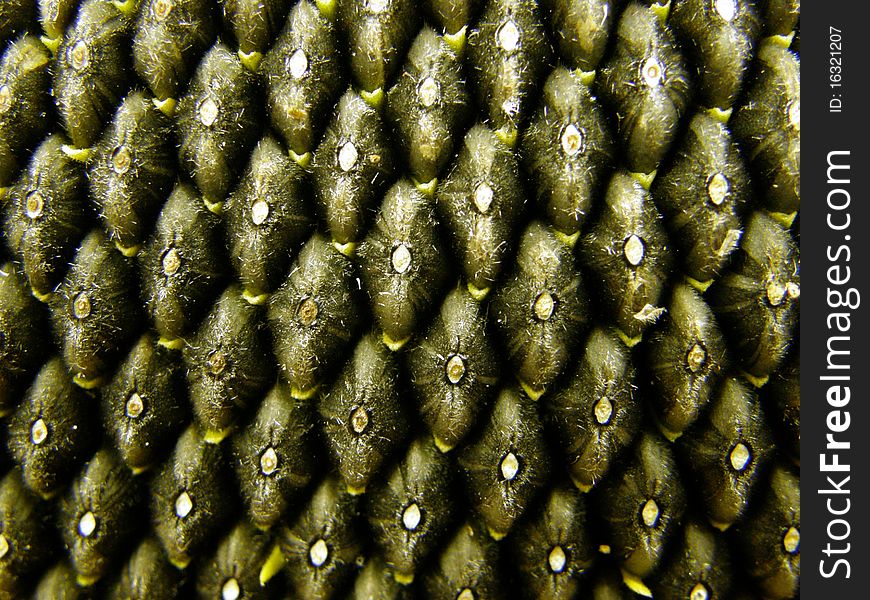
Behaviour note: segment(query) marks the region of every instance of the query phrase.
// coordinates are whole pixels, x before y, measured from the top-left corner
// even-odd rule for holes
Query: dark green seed
[[[526,167],[537,184],[538,202],[555,228],[567,236],[578,234],[609,176],[614,162],[615,148],[602,110],[579,75],[560,66],[552,72],[545,83],[540,106],[528,129],[523,133],[522,146]]]
[[[442,173],[450,160],[456,135],[466,117],[468,98],[461,75],[461,64],[457,56],[433,29],[425,26],[418,35],[410,49],[402,74],[387,95],[387,116],[397,129],[396,140],[403,155],[407,157],[410,173],[418,183],[425,183],[432,181]]]
[[[492,537],[499,540],[510,531],[515,522],[526,510],[551,469],[550,462],[544,443],[544,433],[534,402],[517,389],[505,387],[499,394],[492,411],[477,439],[461,451],[459,463],[464,472],[472,506],[484,521]]]
[[[774,467],[769,482],[763,489],[761,496],[736,532],[737,543],[740,553],[741,562],[760,592],[767,598],[782,600],[794,597],[799,588],[800,576],[800,476],[790,468],[780,464]]]
[[[133,248],[142,244],[152,227],[154,219],[170,191],[175,178],[174,143],[170,120],[156,108],[150,98],[144,92],[133,92],[124,99],[95,149],[95,159],[89,171],[90,190],[108,227],[110,238],[122,248]]]
[[[470,25],[478,10],[481,0],[428,0],[428,9],[434,22],[442,29],[445,34],[455,35],[464,41],[465,33],[464,28]]]
[[[74,146],[80,149],[89,148],[96,142],[103,128],[128,88],[132,71],[129,49],[130,19],[110,2],[102,0],[84,0],[79,8],[75,21],[70,30],[66,33],[58,50],[54,73],[53,90],[61,120]]]
[[[437,189],[437,206],[440,218],[447,231],[466,280],[475,290],[476,296],[483,296],[500,276],[503,265],[512,251],[516,225],[524,210],[525,198],[521,187],[517,162],[513,153],[486,125],[476,124],[469,131],[445,180]]]
[[[573,486],[557,484],[541,503],[540,508],[518,527],[512,544],[516,566],[526,594],[530,597],[561,599],[575,598],[583,585],[583,575],[592,564],[595,554],[591,536],[587,530],[587,516],[585,499]]]
[[[428,597],[449,600],[468,600],[482,598],[500,598],[504,582],[498,570],[500,559],[500,547],[483,530],[471,522],[461,525],[443,551],[438,561],[428,573],[424,583],[425,590]]]
[[[328,477],[316,489],[310,501],[292,525],[282,530],[279,536],[280,546],[286,560],[285,571],[295,596],[304,600],[333,598],[353,571],[360,548],[354,522],[358,514],[357,500],[344,490],[344,484],[338,477]]]
[[[144,539],[133,552],[129,559],[123,566],[109,593],[112,598],[123,598],[131,600],[172,600],[178,596],[182,578],[181,572],[169,563],[159,542],[156,538],[149,536]]]
[[[68,493],[61,502],[59,522],[62,535],[80,583],[90,585],[107,573],[121,550],[127,546],[140,523],[137,518],[143,508],[142,482],[137,480],[112,449],[104,449],[97,452],[74,480]]]
[[[763,18],[764,27],[766,35],[789,35],[795,30],[799,23],[800,11],[800,0],[760,0],[759,12]]]
[[[87,600],[96,597],[93,587],[82,587],[77,584],[75,572],[67,559],[62,559],[43,575],[34,592],[34,599],[39,600]]]
[[[644,578],[654,570],[664,557],[667,542],[676,531],[686,509],[686,496],[673,453],[665,440],[653,432],[643,432],[630,458],[620,471],[613,473],[599,489],[599,493],[596,497],[599,513],[609,527],[609,544],[622,569],[636,578]]]
[[[59,43],[61,37],[75,14],[79,4],[79,0],[37,0],[39,11],[39,20],[45,32],[50,40],[55,40]]]
[[[657,206],[665,216],[665,223],[671,233],[671,238],[679,251],[686,274],[700,282],[706,282],[716,277],[739,242],[741,234],[740,216],[751,195],[750,179],[736,145],[731,139],[726,126],[704,113],[696,113],[690,122],[685,136],[677,147],[673,160],[660,171],[653,183],[651,190]]]
[[[552,57],[552,51],[541,20],[537,3],[531,0],[488,0],[479,21],[468,37],[468,55],[477,97],[483,113],[488,117],[490,125],[509,146],[513,146],[519,128],[523,126],[530,111],[530,102],[536,86]]]
[[[291,0],[219,0],[223,8],[225,25],[234,33],[241,54],[248,55],[255,53],[261,53],[267,50],[275,36],[284,24],[285,18],[291,5]]]
[[[307,237],[313,221],[309,204],[305,197],[307,183],[304,178],[304,171],[291,160],[275,138],[267,135],[259,142],[252,155],[250,163],[238,186],[229,199],[226,208],[227,236],[231,259],[247,294],[254,297],[273,291],[285,273],[296,248]]]
[[[572,481],[581,489],[587,491],[598,484],[608,473],[616,459],[621,456],[637,434],[640,426],[642,411],[635,389],[635,373],[629,352],[616,336],[602,328],[596,328],[590,334],[586,343],[585,353],[569,373],[567,381],[553,394],[546,397],[547,416],[556,434]]]
[[[333,248],[321,234],[315,233],[301,250],[283,285],[271,298],[268,313],[269,324],[273,334],[273,347],[282,374],[291,385],[293,396],[306,398],[313,394],[317,387],[337,364],[356,335],[361,319],[360,311],[362,303],[354,270],[350,261]]]
[[[685,459],[685,464],[697,483],[699,492],[706,500],[705,504],[709,520],[719,528],[728,527],[740,518],[749,504],[755,489],[762,485],[762,476],[773,451],[773,443],[757,396],[746,384],[732,377],[724,380],[708,411],[680,441],[678,447]]]
[[[387,565],[380,556],[376,555],[367,559],[365,565],[355,580],[352,593],[354,598],[370,600],[410,600],[415,597],[411,588],[404,586],[396,581]]]
[[[182,368],[171,352],[157,345],[154,336],[147,334],[141,337],[125,360],[119,366],[112,379],[102,392],[103,427],[112,435],[114,444],[127,466],[136,471],[148,468],[160,458],[169,442],[177,437],[188,411],[186,407]]]
[[[319,408],[328,445],[336,465],[348,489],[355,494],[361,494],[407,432],[398,383],[398,365],[394,356],[373,334],[367,334],[359,342],[351,358],[328,393],[322,399]]]
[[[371,0],[363,2],[339,2],[339,19],[346,36],[351,68],[356,82],[364,92],[374,93],[380,90],[386,90],[399,67],[409,44],[418,28],[419,15],[412,0]]]
[[[736,109],[732,122],[732,128],[735,138],[740,142],[757,178],[763,205],[770,210],[785,213],[796,212],[800,206],[800,60],[789,50],[771,41],[761,44],[757,57],[757,71],[749,87],[743,104]]]
[[[530,224],[522,235],[514,271],[495,294],[492,306],[492,315],[505,345],[509,360],[515,369],[516,375],[529,394],[538,398],[563,370],[582,339],[588,320],[587,294],[583,279],[569,248],[557,240],[551,231],[538,221]]]
[[[201,56],[213,43],[217,33],[218,21],[214,2],[207,0],[144,0],[141,7],[132,48],[135,70],[159,101],[175,99],[185,88]]]
[[[760,24],[754,4],[735,0],[688,0],[675,3],[669,17],[669,23],[688,54],[693,66],[701,103],[708,107],[724,109],[730,108],[741,90],[742,81],[753,57],[756,40],[760,32]]]
[[[542,4],[548,9],[551,34],[557,42],[557,48],[562,59],[568,67],[588,72],[595,70],[604,55],[614,22],[618,14],[617,6],[620,2],[613,0],[548,0]]]
[[[800,277],[799,251],[788,232],[764,212],[756,212],[749,217],[740,247],[730,267],[710,289],[708,295],[710,305],[721,325],[732,350],[744,368],[755,378],[765,378],[778,367],[786,353],[795,331],[799,315]]]
[[[380,549],[386,562],[395,570],[395,578],[404,583],[410,583],[421,563],[432,550],[449,527],[453,513],[450,490],[451,480],[451,463],[435,446],[429,437],[418,439],[412,442],[405,457],[384,478],[382,484],[374,486],[369,495],[366,513],[376,543]]]
[[[217,547],[213,555],[198,566],[196,582],[197,592],[201,598],[221,598],[225,599],[242,598],[253,600],[265,599],[272,596],[269,587],[261,585],[259,576],[262,566],[268,559],[272,544],[269,536],[257,530],[245,521],[241,521],[231,529]]]
[[[30,293],[25,279],[16,269],[14,264],[10,262],[0,266],[0,415],[8,414],[18,403],[24,387],[30,382],[30,378],[39,365],[50,345],[43,337],[47,322],[45,310]]]
[[[679,283],[673,288],[666,313],[660,324],[655,327],[644,347],[646,358],[654,392],[651,396],[652,406],[659,425],[669,439],[678,436],[696,420],[711,399],[727,362],[725,342],[709,307],[695,290],[686,284]]]
[[[5,47],[0,63],[0,186],[8,186],[16,176],[27,154],[47,133],[50,123],[47,117],[52,108],[50,93],[51,77],[49,72],[51,57],[48,51],[36,36],[26,34]]]
[[[354,90],[348,90],[339,101],[331,123],[324,134],[315,154],[312,167],[319,208],[334,241],[343,246],[357,242],[363,237],[370,219],[369,215],[380,200],[386,185],[394,170],[393,157],[380,116]]]
[[[9,247],[19,258],[31,287],[42,300],[59,284],[90,219],[86,195],[85,172],[82,164],[66,156],[61,149],[64,141],[61,135],[54,134],[48,137],[32,155],[28,166],[18,181],[10,190],[5,231]]]
[[[443,451],[451,450],[466,436],[492,397],[499,374],[496,358],[486,330],[486,318],[483,306],[477,302],[461,287],[457,287],[447,295],[439,314],[411,349],[407,358],[412,383],[416,392],[422,417],[434,437],[436,445]]]
[[[52,301],[52,315],[58,335],[63,338],[63,353],[66,362],[80,384],[87,385],[97,382],[107,375],[119,357],[136,337],[140,324],[140,312],[135,268],[133,262],[116,251],[100,229],[89,233],[79,248],[63,283]]]
[[[219,298],[185,350],[185,358],[190,396],[196,418],[203,428],[207,437],[223,434],[252,403],[257,400],[274,379],[274,368],[268,350],[263,311],[244,301],[237,286],[231,285]]]
[[[310,403],[292,398],[287,384],[279,383],[268,392],[255,417],[247,427],[233,439],[234,464],[241,491],[253,523],[262,528],[268,528],[276,523],[310,481],[314,472],[315,458],[310,438],[314,420]]]
[[[594,273],[594,282],[604,305],[600,307],[613,320],[630,343],[635,343],[645,330],[660,317],[665,309],[660,305],[672,267],[673,261],[662,219],[649,193],[632,177],[624,171],[615,173],[610,183],[598,218],[581,241],[581,252],[584,262]]]
[[[618,128],[626,156],[627,166],[631,172],[648,173],[656,170],[678,131],[679,122],[686,110],[689,99],[689,76],[671,31],[662,25],[654,11],[635,0],[628,4],[622,13],[617,27],[614,52],[603,63],[598,80],[600,93],[620,116]]]
[[[263,59],[262,70],[267,88],[267,102],[271,123],[282,136],[289,149],[303,161],[303,156],[314,149],[339,93],[345,88],[345,78],[338,59],[337,42],[333,24],[322,15],[311,1],[300,0],[291,11],[284,29],[269,52]]]
[[[723,536],[705,524],[689,521],[684,527],[682,532],[671,551],[669,558],[655,577],[651,587],[654,597],[667,598],[683,598],[691,600],[729,598],[735,574],[732,573],[729,547]]]
[[[179,183],[174,189],[163,207],[155,228],[141,255],[143,291],[149,314],[156,329],[163,338],[170,341],[187,334],[194,328],[208,308],[208,303],[218,292],[228,269],[225,258],[219,218],[207,209],[191,184]]]
[[[242,65],[238,57],[219,41],[206,54],[198,66],[185,95],[179,102],[177,123],[180,140],[180,156],[183,169],[195,182],[206,202],[218,209],[246,163],[249,152],[258,138],[261,125],[258,102],[254,101],[256,92],[256,77]]]
[[[393,350],[400,346],[416,331],[419,322],[440,296],[446,282],[447,268],[446,261],[437,232],[437,223],[434,218],[434,201],[416,190],[410,181],[403,179],[390,188],[384,199],[378,216],[371,230],[358,249],[362,280],[368,294],[373,313],[384,334],[384,340]]]
[[[207,443],[202,437],[194,423],[181,435],[172,455],[152,481],[150,498],[154,532],[160,540],[170,561],[179,568],[185,568],[189,562],[222,527],[234,508],[233,495],[227,493],[232,483],[221,445]]]
[[[0,483],[0,594],[8,598],[19,597],[24,591],[29,577],[35,573],[50,558],[54,548],[50,505],[33,496],[22,481],[22,474],[17,468],[13,468],[5,475]]]
[[[9,423],[8,446],[11,455],[21,468],[25,482],[30,489],[45,497],[52,496],[62,489],[75,473],[79,465],[93,445],[95,439],[94,399],[86,392],[72,383],[72,378],[61,358],[53,358],[43,366]]]

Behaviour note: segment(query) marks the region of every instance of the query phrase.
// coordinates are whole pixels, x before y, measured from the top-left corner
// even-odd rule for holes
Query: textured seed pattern
[[[791,598],[800,586],[799,470],[784,461],[799,456],[799,235],[790,223],[800,203],[800,60],[786,42],[800,19],[796,1],[674,0],[669,7],[641,0],[7,0],[0,10],[0,446],[0,597],[364,598],[630,597],[633,592],[705,600],[745,591],[751,597]]]

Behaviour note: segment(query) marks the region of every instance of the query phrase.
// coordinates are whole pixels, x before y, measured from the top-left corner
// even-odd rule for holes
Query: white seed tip
[[[464,360],[459,354],[455,354],[450,356],[446,363],[445,368],[446,374],[451,384],[458,384],[464,376],[466,369]]]
[[[748,447],[743,442],[738,442],[730,452],[729,458],[731,466],[737,471],[743,471],[748,464],[751,458],[751,453]]]
[[[85,41],[80,39],[74,43],[69,52],[69,62],[73,69],[78,71],[87,67],[89,62],[89,50]]]
[[[229,578],[224,583],[221,590],[221,596],[222,600],[236,600],[240,597],[241,591],[238,581],[234,578]]]
[[[166,19],[174,7],[174,0],[158,0],[153,6],[153,12],[155,16],[158,21],[162,21]]]
[[[221,350],[216,350],[207,357],[206,366],[208,370],[212,375],[217,376],[221,374],[225,369],[227,365],[227,359],[225,354]]]
[[[380,14],[384,12],[388,9],[389,5],[389,0],[366,0],[365,5],[367,9],[371,12],[375,14]]]
[[[329,549],[324,540],[322,539],[317,539],[311,546],[309,550],[309,557],[313,566],[318,567],[322,566],[328,559],[329,555]]]
[[[416,503],[412,503],[403,511],[402,520],[404,528],[409,531],[414,531],[418,527],[421,520],[421,512],[418,505]]]
[[[652,87],[660,85],[663,79],[663,67],[655,57],[649,57],[644,63],[642,67],[642,77],[647,86]]]
[[[39,192],[33,191],[26,196],[25,207],[26,214],[31,220],[39,218],[43,214],[44,208],[44,200]]]
[[[787,553],[794,554],[798,551],[800,543],[800,531],[792,525],[786,532],[783,538],[783,547]]]
[[[193,502],[190,496],[186,491],[182,491],[177,497],[175,503],[175,512],[176,516],[182,519],[186,518],[193,510]]]
[[[491,206],[494,197],[494,193],[491,187],[487,183],[483,182],[478,184],[474,192],[474,203],[479,212],[483,214],[486,214]]]
[[[440,100],[440,85],[433,77],[429,76],[424,79],[418,86],[417,93],[421,105],[426,108],[430,108]]]
[[[304,326],[309,326],[313,324],[317,317],[318,313],[318,306],[315,300],[309,297],[302,301],[297,312],[298,317]]]
[[[582,154],[585,150],[585,137],[583,131],[579,129],[573,123],[566,126],[563,130],[561,136],[561,146],[564,153],[569,157],[578,154]]]
[[[8,541],[4,534],[0,533],[0,559],[2,559],[8,552],[10,548]]]
[[[38,445],[42,444],[48,438],[48,429],[46,424],[43,419],[39,418],[33,423],[31,429],[31,440],[33,444]]]
[[[791,299],[798,299],[800,296],[800,289],[799,285],[793,282],[786,283],[786,290],[787,296]]]
[[[689,596],[689,600],[708,600],[709,596],[709,593],[707,589],[703,584],[699,582],[694,586],[690,592]]]
[[[80,292],[75,298],[73,302],[73,314],[78,319],[83,319],[89,316],[92,308],[90,299],[86,292]]]
[[[168,276],[174,275],[179,269],[181,265],[181,258],[179,253],[176,248],[170,248],[164,255],[162,261],[162,266],[164,274]]]
[[[125,413],[130,418],[137,418],[144,412],[144,402],[140,395],[137,392],[133,392],[128,399],[125,406]]]
[[[204,126],[209,127],[213,125],[217,119],[219,114],[219,107],[213,98],[208,97],[199,104],[198,111],[200,121]]]
[[[612,417],[613,407],[612,403],[606,396],[599,399],[594,406],[594,412],[596,420],[600,425],[607,425]]]
[[[545,291],[537,295],[533,308],[535,316],[542,321],[546,321],[550,319],[555,309],[555,300],[549,292]]]
[[[11,97],[11,92],[7,84],[0,87],[0,113],[4,112],[9,109],[12,104]]]
[[[516,24],[513,20],[509,19],[498,28],[497,35],[497,45],[507,52],[513,52],[518,48],[520,40],[520,31]]]
[[[291,77],[297,80],[302,79],[307,74],[309,66],[308,58],[303,50],[299,48],[292,54],[288,60],[288,66]]]
[[[550,552],[548,556],[548,563],[550,570],[554,573],[560,573],[565,569],[567,558],[565,553],[561,546],[557,545]]]
[[[111,165],[114,172],[119,175],[127,172],[131,166],[132,158],[130,151],[126,145],[121,145],[114,150],[111,159]]]
[[[650,528],[655,527],[658,521],[660,514],[660,509],[653,498],[647,500],[642,509],[641,513],[642,519],[645,525]]]
[[[78,525],[78,531],[81,536],[86,538],[92,535],[96,528],[97,524],[95,516],[91,511],[88,511],[81,516]]]
[[[256,225],[262,225],[266,220],[270,211],[269,203],[262,199],[258,199],[253,204],[251,208],[251,216],[252,222]]]
[[[727,22],[732,21],[738,12],[738,8],[736,0],[715,0],[715,8],[720,17]]]
[[[519,470],[519,462],[516,456],[510,451],[502,460],[500,466],[501,473],[504,479],[510,481],[516,477]]]
[[[782,304],[785,299],[787,292],[787,287],[777,281],[773,281],[768,284],[766,293],[769,303],[773,306],[778,306]]]
[[[710,200],[714,205],[719,206],[724,202],[730,190],[730,183],[726,176],[720,172],[718,172],[709,179],[707,186],[707,193]]]
[[[687,354],[687,358],[686,359],[689,370],[696,374],[699,371],[706,361],[706,352],[703,346],[699,343],[695,343],[690,349]]]
[[[369,417],[367,412],[363,407],[359,407],[351,414],[351,425],[354,432],[358,434],[362,434],[365,431],[369,424]]]
[[[346,142],[339,151],[338,158],[339,166],[343,171],[347,172],[354,168],[358,160],[359,154],[355,146],[352,142]]]
[[[263,452],[260,458],[260,462],[261,472],[265,475],[270,475],[276,471],[278,466],[278,456],[274,448],[270,447]]]
[[[645,252],[645,245],[641,238],[634,234],[630,235],[624,243],[623,249],[626,260],[633,266],[638,266],[643,260]]]
[[[397,273],[402,274],[408,270],[411,264],[412,257],[409,248],[403,243],[401,243],[392,251],[391,260],[393,268]]]

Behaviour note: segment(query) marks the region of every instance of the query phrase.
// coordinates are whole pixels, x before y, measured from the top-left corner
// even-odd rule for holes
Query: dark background
[[[867,435],[870,419],[866,387],[870,385],[868,321],[870,310],[870,268],[867,263],[870,258],[870,209],[867,205],[867,191],[870,174],[868,159],[868,62],[870,47],[866,3],[842,0],[803,2],[800,29],[802,104],[808,118],[802,132],[802,161],[801,248],[801,466],[802,525],[801,530],[801,586],[803,598],[839,597],[865,598],[868,572],[867,525],[870,514],[867,487],[870,478]],[[825,506],[826,497],[816,492],[826,486],[826,474],[819,472],[819,454],[824,451],[828,407],[825,395],[828,383],[818,381],[826,364],[826,315],[833,310],[828,308],[825,300],[827,259],[826,245],[842,243],[843,233],[852,235],[852,285],[861,291],[862,306],[852,312],[851,351],[852,398],[848,408],[851,413],[851,428],[836,438],[851,440],[852,447],[847,459],[852,465],[851,510],[845,517],[852,525],[850,539],[831,543],[838,546],[850,542],[851,578],[824,579],[818,570],[827,540],[826,525],[831,518]],[[851,226],[848,232],[833,232],[826,228],[827,153],[832,150],[851,150]],[[843,113],[828,114],[828,102],[831,92],[828,80],[828,28],[832,25],[843,31]],[[825,562],[829,569],[836,556]]]

